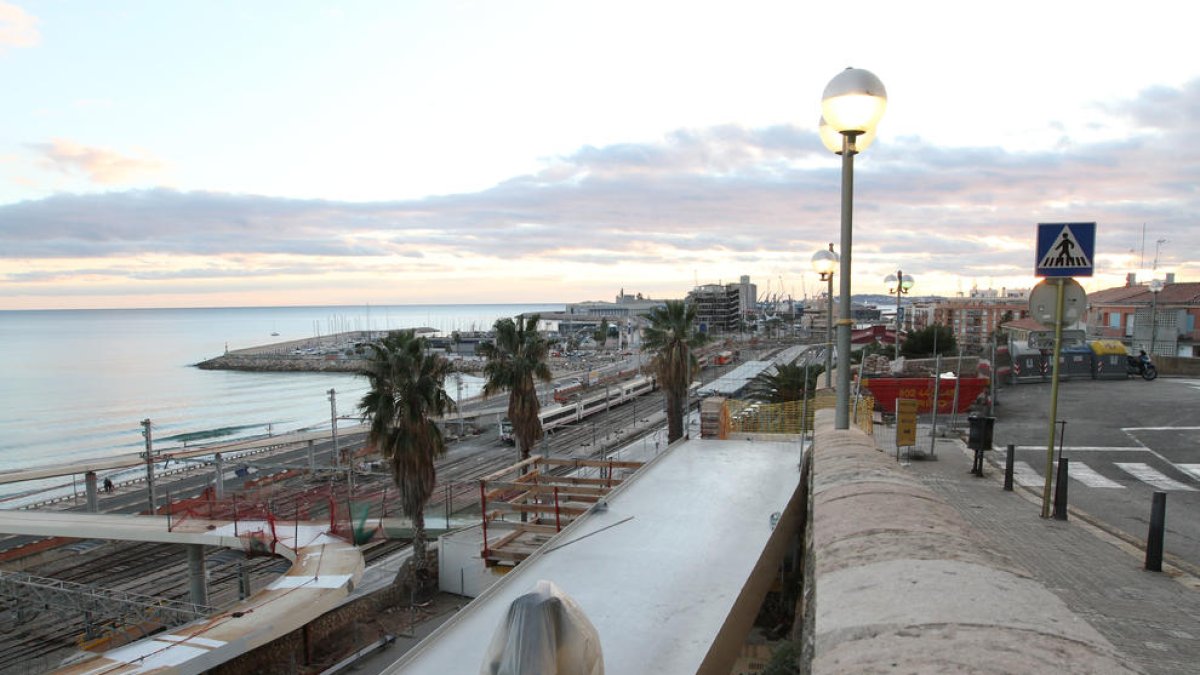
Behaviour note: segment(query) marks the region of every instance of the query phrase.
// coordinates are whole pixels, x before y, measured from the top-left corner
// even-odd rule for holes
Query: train
[[[601,390],[573,402],[557,405],[543,409],[539,414],[543,431],[548,432],[558,428],[581,420],[603,410],[626,403],[640,396],[657,390],[657,378],[652,375],[644,375],[626,381],[610,384],[607,392]],[[500,440],[510,445],[515,443],[511,421],[506,417],[500,421],[499,432]]]
[[[639,368],[634,367],[621,370],[617,366],[587,373],[582,381],[577,379],[572,380],[562,383],[555,387],[553,397],[556,402],[565,404],[587,396],[589,390],[606,385],[613,385],[639,374]]]

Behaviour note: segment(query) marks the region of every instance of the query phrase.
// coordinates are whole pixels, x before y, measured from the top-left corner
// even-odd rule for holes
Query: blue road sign
[[[1035,275],[1046,277],[1089,277],[1093,275],[1095,233],[1096,223],[1039,223],[1038,228],[1035,267]]]

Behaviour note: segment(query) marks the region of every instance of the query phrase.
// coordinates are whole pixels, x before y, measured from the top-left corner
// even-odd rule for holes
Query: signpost
[[[1054,311],[1052,321],[1048,321],[1048,280],[1041,282],[1031,295],[1030,302],[1031,313],[1054,331],[1053,366],[1051,380],[1051,396],[1049,416],[1049,434],[1041,517],[1049,518],[1054,455],[1059,377],[1064,317],[1068,286],[1070,286],[1073,314],[1072,322],[1078,318],[1086,303],[1086,294],[1083,302],[1078,301],[1083,289],[1072,278],[1078,276],[1089,277],[1093,275],[1093,266],[1096,223],[1038,223],[1035,268],[1035,275],[1055,278],[1054,291]]]
[[[896,401],[896,435],[897,461],[900,457],[900,447],[910,447],[915,446],[917,433],[917,414],[918,402],[914,399],[898,399]]]

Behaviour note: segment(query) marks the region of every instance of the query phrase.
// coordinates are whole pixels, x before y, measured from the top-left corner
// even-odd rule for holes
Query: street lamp
[[[889,294],[895,293],[896,297],[896,308],[895,359],[900,359],[900,333],[902,329],[902,313],[901,302],[902,296],[908,293],[914,283],[913,277],[909,275],[904,275],[900,269],[895,275],[889,274],[884,280],[885,284],[889,285]]]
[[[834,245],[830,242],[828,250],[820,250],[812,255],[812,267],[820,274],[820,280],[828,282],[827,297],[827,314],[825,364],[825,384],[826,388],[832,387],[833,318],[833,287],[834,271],[840,259],[833,249]]]
[[[1149,354],[1153,356],[1155,347],[1157,327],[1156,315],[1157,313],[1157,296],[1164,286],[1164,284],[1161,280],[1156,279],[1149,281],[1149,289],[1152,294],[1151,334]]]
[[[886,107],[886,90],[881,81],[867,70],[848,68],[837,75],[827,84],[822,97],[822,122],[818,131],[827,149],[842,156],[840,292],[840,317],[838,321],[837,348],[844,365],[839,367],[835,416],[835,429],[849,429],[850,353],[851,306],[851,276],[853,179],[853,156],[867,147],[873,139],[876,127]]]

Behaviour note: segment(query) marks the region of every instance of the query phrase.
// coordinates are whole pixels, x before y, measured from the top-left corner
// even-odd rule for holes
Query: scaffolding
[[[616,476],[616,472],[631,473],[642,466],[643,462],[610,460],[556,459],[535,455],[478,480],[483,534],[482,558],[487,566],[515,565],[531,555],[555,534],[594,507],[616,486],[623,482],[624,478]],[[519,513],[520,520],[508,520]]]

